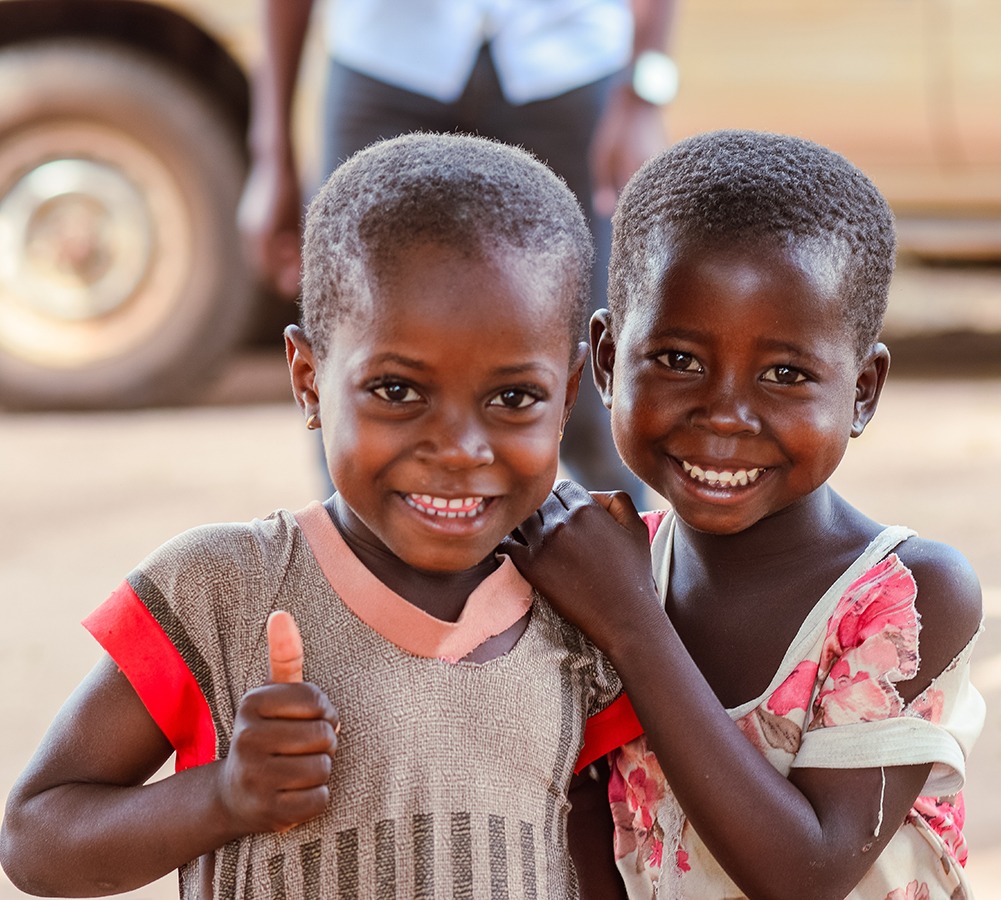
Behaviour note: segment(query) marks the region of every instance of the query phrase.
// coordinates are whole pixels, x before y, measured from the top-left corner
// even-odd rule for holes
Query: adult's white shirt
[[[633,21],[629,0],[328,0],[325,29],[330,55],[346,66],[381,81],[446,102],[455,101],[462,93],[483,42],[488,42],[503,93],[514,104],[549,98],[593,82],[623,68],[630,59],[633,36]]]

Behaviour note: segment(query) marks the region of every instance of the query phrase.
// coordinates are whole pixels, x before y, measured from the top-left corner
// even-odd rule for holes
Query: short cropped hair
[[[572,339],[571,352],[583,337],[589,312],[593,240],[578,201],[563,180],[523,149],[484,138],[457,134],[414,133],[378,142],[359,152],[334,171],[311,202],[306,217],[303,252],[302,326],[320,359],[329,345],[333,328],[360,305],[398,249],[423,240],[443,243],[482,260],[513,252],[547,268],[546,283],[552,286],[553,302],[565,310]]]
[[[692,239],[711,245],[763,240],[826,249],[842,266],[842,296],[846,324],[854,334],[857,358],[864,359],[881,331],[895,259],[896,240],[893,216],[887,203],[870,179],[840,154],[805,139],[762,132],[725,130],[701,134],[679,142],[642,166],[623,191],[613,219],[613,242],[609,272],[609,305],[614,329],[630,309],[659,294],[671,245]]]

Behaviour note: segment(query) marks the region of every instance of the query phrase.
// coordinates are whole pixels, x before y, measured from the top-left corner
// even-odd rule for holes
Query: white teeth
[[[739,486],[744,486],[755,481],[766,469],[759,467],[748,470],[744,469],[733,471],[718,471],[710,469],[704,470],[698,466],[682,461],[683,469],[694,480],[717,487],[722,486],[734,487]]]
[[[449,519],[474,517],[483,511],[485,504],[484,497],[473,496],[462,498],[450,498],[435,497],[431,495],[405,494],[404,498],[410,506],[426,514]]]

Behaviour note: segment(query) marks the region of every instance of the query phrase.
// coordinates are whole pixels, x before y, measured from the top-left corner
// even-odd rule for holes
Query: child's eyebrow
[[[793,343],[787,340],[766,337],[759,341],[758,345],[762,350],[787,354],[798,359],[807,360],[816,360],[821,358],[821,354],[814,353],[799,344]],[[661,344],[673,340],[686,341],[695,344],[700,344],[712,337],[712,331],[690,328],[668,328],[651,336],[653,341]]]
[[[393,364],[423,372],[431,371],[432,367],[425,361],[412,358],[396,352],[388,351],[373,356],[367,363],[371,366],[378,366]],[[556,371],[553,366],[544,361],[532,360],[526,362],[497,367],[493,371],[497,376],[510,377],[539,372],[551,373]]]
[[[655,332],[652,336],[655,340],[662,341],[668,339],[678,339],[696,342],[704,340],[709,332],[703,330],[686,328],[671,327],[669,328]]]
[[[818,354],[811,352],[800,345],[786,341],[775,339],[766,339],[761,342],[762,347],[768,350],[786,353],[792,356],[804,359],[819,359]]]
[[[421,370],[426,370],[430,367],[423,361],[411,358],[395,352],[385,352],[376,355],[369,360],[369,364],[377,366],[392,363],[405,367]]]
[[[499,367],[494,370],[496,374],[503,376],[511,377],[521,375],[528,373],[545,372],[550,372],[554,371],[552,366],[544,362],[538,361],[533,361],[525,363]]]

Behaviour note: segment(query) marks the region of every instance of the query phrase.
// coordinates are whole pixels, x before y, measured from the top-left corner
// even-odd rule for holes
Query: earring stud
[[[321,428],[321,424],[319,416],[316,414],[310,414],[307,418],[305,423],[308,430],[317,430]]]

